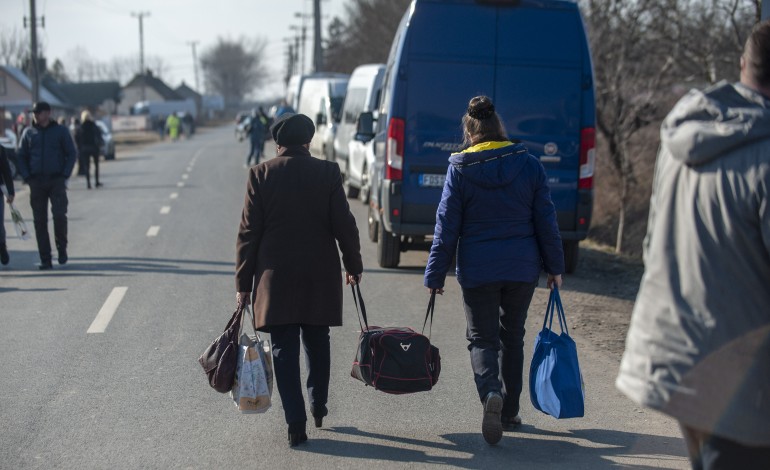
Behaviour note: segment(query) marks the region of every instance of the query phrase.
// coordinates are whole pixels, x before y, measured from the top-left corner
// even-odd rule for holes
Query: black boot
[[[5,243],[1,243],[3,244],[0,244],[0,262],[2,265],[6,265],[9,263],[10,257],[9,259],[9,254]],[[1,204],[3,202],[1,201],[0,201]]]
[[[319,428],[323,426],[323,419],[328,413],[326,406],[319,406],[311,405],[311,413],[314,418],[316,428]]]
[[[308,438],[306,432],[306,424],[303,420],[303,422],[291,423],[288,428],[288,440],[290,447],[295,447],[301,443],[307,441]]]

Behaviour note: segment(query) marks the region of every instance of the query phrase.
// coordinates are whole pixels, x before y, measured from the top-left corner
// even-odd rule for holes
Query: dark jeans
[[[731,440],[707,434],[682,425],[682,430],[688,449],[693,470],[731,470],[735,469],[748,470],[765,470],[770,468],[770,447],[748,447]]]
[[[40,259],[41,263],[50,263],[52,258],[50,240],[48,230],[48,201],[50,200],[53,219],[55,244],[58,250],[66,250],[67,244],[67,211],[68,201],[64,177],[34,177],[28,181],[30,189],[30,204],[32,209],[37,242]]]
[[[470,343],[468,347],[475,381],[481,401],[492,391],[502,393],[504,400],[502,415],[506,417],[516,416],[519,412],[519,401],[522,388],[525,324],[527,313],[537,282],[498,282],[473,288],[463,288],[463,299],[467,322],[467,338]]]
[[[95,180],[96,184],[99,184],[99,149],[91,146],[83,146],[79,152],[79,167],[80,169],[86,177],[88,187],[90,187],[90,162],[93,158],[95,173]]]
[[[264,144],[264,140],[260,140],[250,139],[250,150],[247,156],[246,164],[250,166],[253,156],[254,164],[258,164],[263,152]]]
[[[267,329],[271,336],[274,366],[274,374],[284,410],[286,422],[289,426],[289,432],[304,432],[307,419],[302,391],[299,360],[300,350],[300,335],[304,346],[308,376],[306,385],[311,406],[318,407],[327,405],[330,376],[330,330],[328,326],[294,325],[271,326]]]

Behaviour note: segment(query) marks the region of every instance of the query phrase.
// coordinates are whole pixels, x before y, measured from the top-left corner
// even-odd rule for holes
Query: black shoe
[[[96,184],[97,189],[98,188],[103,187],[103,184],[98,182]]]
[[[507,431],[511,431],[517,429],[522,425],[522,421],[519,415],[511,417],[502,416],[501,419],[503,429]]]
[[[503,405],[503,399],[499,392],[489,392],[485,398],[484,403],[484,411],[482,425],[482,434],[487,443],[492,445],[496,444],[501,440],[503,433],[501,418],[501,413]]]
[[[307,441],[308,438],[306,432],[300,433],[288,433],[288,439],[290,447],[296,447],[301,443]]]
[[[52,265],[51,261],[47,261],[49,262],[42,262],[37,265],[39,270],[51,270],[53,266]]]
[[[0,263],[3,265],[7,265],[9,262],[10,258],[5,244],[0,244]],[[2,203],[1,200],[0,203]]]
[[[57,253],[59,254],[58,258],[58,262],[61,266],[62,265],[66,264],[68,260],[68,256],[66,250],[67,249],[62,249]]]
[[[316,428],[321,428],[323,425],[323,419],[328,413],[326,406],[311,406],[311,413],[314,418]]]

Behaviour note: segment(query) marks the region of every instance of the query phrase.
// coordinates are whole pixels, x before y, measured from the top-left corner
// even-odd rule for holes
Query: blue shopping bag
[[[529,382],[531,402],[535,408],[558,419],[584,417],[584,387],[579,365],[576,345],[568,333],[566,319],[557,288],[553,288],[549,299],[542,331],[537,335],[530,369]],[[557,335],[552,329],[553,316],[556,311],[561,333]]]

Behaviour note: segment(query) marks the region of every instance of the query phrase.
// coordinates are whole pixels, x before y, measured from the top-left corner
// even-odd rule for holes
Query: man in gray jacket
[[[680,100],[664,121],[661,130],[661,148],[656,165],[647,236],[644,247],[645,271],[634,309],[616,387],[637,403],[662,411],[680,422],[694,469],[770,469],[770,277],[770,22],[766,21],[755,26],[741,56],[741,78],[739,84],[720,83],[705,91],[692,91]]]
[[[18,170],[24,180],[30,187],[30,201],[33,212],[34,223],[40,260],[39,269],[43,270],[52,269],[52,258],[50,240],[48,230],[48,203],[50,199],[53,218],[55,243],[57,248],[59,264],[64,264],[68,261],[67,248],[67,211],[68,201],[66,191],[66,181],[72,172],[77,156],[73,140],[67,127],[60,125],[50,118],[51,108],[47,102],[36,102],[33,107],[34,125],[24,130],[18,150]]]

